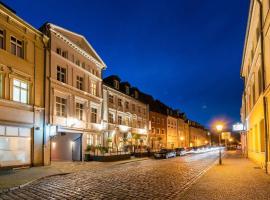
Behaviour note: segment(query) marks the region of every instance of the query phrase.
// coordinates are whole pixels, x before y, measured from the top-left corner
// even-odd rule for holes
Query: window
[[[65,98],[57,97],[56,98],[56,115],[62,117],[66,117],[66,108],[67,100]]]
[[[4,49],[4,40],[5,42],[4,31],[3,30],[0,30],[0,49]]]
[[[135,111],[135,104],[132,104],[132,110]]]
[[[122,116],[118,116],[118,124],[120,124],[121,126],[122,122]]]
[[[2,98],[3,88],[3,76],[4,75],[0,74],[0,98]]]
[[[93,145],[93,139],[94,139],[93,135],[89,134],[87,134],[87,145]]]
[[[129,126],[130,119],[128,118],[130,117],[125,117],[125,125]]]
[[[23,58],[23,43],[22,41],[15,38],[16,37],[11,36],[11,53],[19,57]]]
[[[255,91],[255,83],[253,83],[252,88],[252,98],[253,105],[254,107],[256,101],[255,94],[256,96]]]
[[[162,121],[162,125],[164,125],[164,119],[162,117],[161,123]]]
[[[83,61],[82,66],[82,68],[86,69],[85,68],[85,63]]]
[[[146,113],[146,109],[144,107],[143,112],[144,116]]]
[[[153,127],[152,129],[152,134],[156,133],[155,132],[155,129]]]
[[[76,65],[81,66],[81,64],[79,60],[76,60]]]
[[[160,129],[158,127],[156,130],[156,134],[160,134]]]
[[[127,86],[125,86],[126,92],[126,94],[129,94],[129,87]]]
[[[97,96],[97,86],[95,82],[91,82],[91,86],[90,91],[92,95]]]
[[[91,108],[91,122],[93,123],[97,123],[97,109],[95,108]]]
[[[62,57],[64,57],[64,58],[68,59],[68,52],[67,51],[63,51],[62,53]]]
[[[110,103],[114,103],[114,99],[113,95],[109,94],[109,101]]]
[[[116,80],[114,80],[114,87],[117,89],[119,89],[119,82]]]
[[[165,134],[165,130],[163,128],[161,131],[161,134]]]
[[[66,69],[59,66],[57,66],[57,80],[62,82],[65,83],[66,83]]]
[[[141,109],[138,105],[138,112],[141,113]]]
[[[19,102],[24,103],[28,103],[28,90],[29,92],[28,84],[25,82],[21,81],[17,79],[14,79],[13,82],[13,100]]]
[[[56,51],[57,54],[62,55],[62,52],[61,48],[57,48]]]
[[[112,113],[109,113],[109,123],[114,123],[114,117]]]
[[[135,90],[135,98],[138,99],[138,95],[139,95],[137,90],[136,92]]]
[[[79,103],[76,103],[76,115],[77,119],[82,120],[83,120],[83,111],[84,107],[83,104]]]
[[[76,87],[81,90],[83,90],[83,77],[77,76],[76,83]]]
[[[258,71],[258,82],[259,96],[263,91],[263,87],[262,78],[261,67]]]
[[[155,117],[152,117],[152,123],[155,123]]]
[[[157,124],[160,124],[160,118],[157,118]]]
[[[118,106],[121,107],[122,107],[122,99],[119,98],[118,101]]]
[[[129,109],[129,102],[125,102],[125,108],[128,109]]]

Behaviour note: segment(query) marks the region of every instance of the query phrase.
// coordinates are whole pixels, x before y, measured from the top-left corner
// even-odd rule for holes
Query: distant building
[[[112,148],[112,150],[124,150],[124,147],[129,148],[130,152],[134,146],[141,146],[146,147],[148,144],[148,130],[149,110],[148,105],[140,101],[140,91],[136,88],[132,87],[128,82],[121,82],[120,78],[114,75],[103,79],[103,118],[107,128],[106,132],[104,136],[105,141],[105,146],[108,146]]]
[[[15,12],[0,3],[0,93],[0,168],[20,166],[24,165],[31,166],[43,165],[47,145],[44,141],[44,125],[43,121],[44,117],[44,78],[45,58],[47,55],[46,45],[47,47],[48,38],[39,31],[17,16]]]

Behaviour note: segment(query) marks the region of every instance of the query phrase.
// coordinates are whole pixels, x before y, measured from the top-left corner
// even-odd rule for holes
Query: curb
[[[0,195],[4,194],[17,189],[21,189],[34,182],[47,178],[55,176],[61,176],[73,173],[71,172],[67,172],[65,173],[58,173],[45,176],[38,178],[35,179],[20,185],[4,189],[0,189]]]

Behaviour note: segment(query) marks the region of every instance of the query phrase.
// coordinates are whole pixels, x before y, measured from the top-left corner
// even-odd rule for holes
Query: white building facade
[[[92,47],[83,36],[52,24],[47,23],[42,27],[43,31],[50,37],[50,53],[49,66],[46,72],[46,120],[48,136],[47,138],[50,142],[51,160],[71,160],[75,161],[84,160],[84,152],[87,145],[102,145],[102,132],[104,128],[101,120],[102,96],[102,70],[106,67],[104,63]]]

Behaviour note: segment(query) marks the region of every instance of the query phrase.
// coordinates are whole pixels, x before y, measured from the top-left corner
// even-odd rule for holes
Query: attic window
[[[125,86],[126,92],[126,94],[129,94],[129,87],[127,86]]]
[[[114,87],[117,89],[119,89],[119,81],[115,80],[114,81]]]
[[[138,91],[135,91],[135,97],[137,100],[138,96]]]

